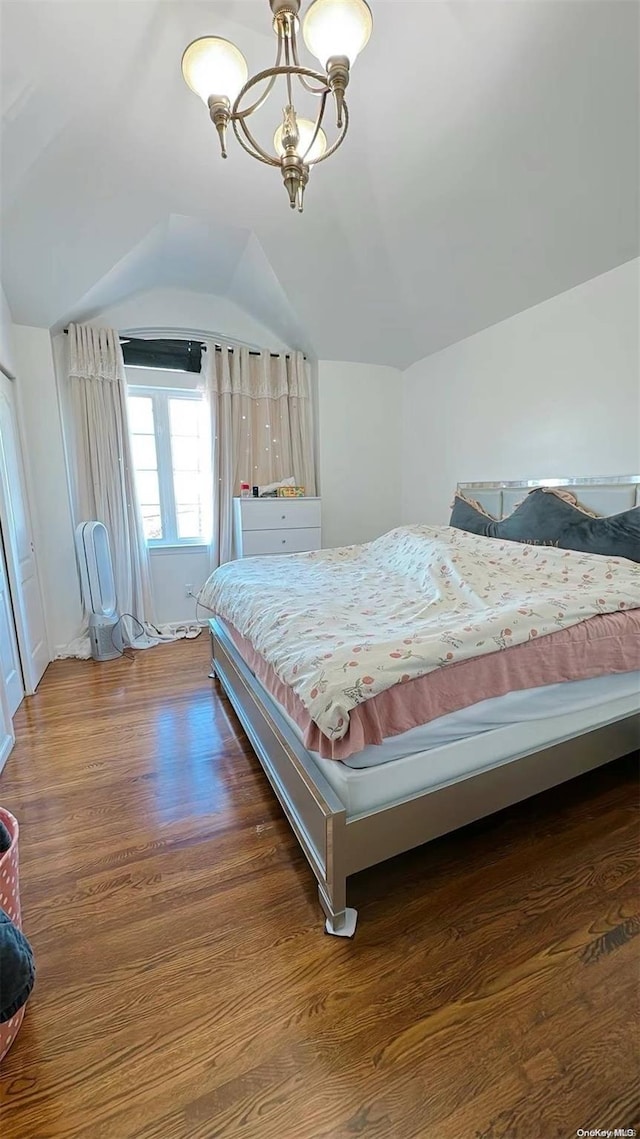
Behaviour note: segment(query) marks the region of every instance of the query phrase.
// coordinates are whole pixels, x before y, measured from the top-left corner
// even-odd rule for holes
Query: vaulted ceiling
[[[1,206],[3,283],[16,322],[52,327],[157,284],[226,295],[287,339],[323,358],[390,363],[401,367],[638,255],[638,5],[631,0],[372,0],[375,34],[354,68],[349,97],[352,124],[343,149],[312,173],[304,216],[290,211],[278,172],[261,166],[230,142],[230,158],[223,164],[205,108],[185,86],[180,73],[181,50],[199,34],[220,34],[239,43],[253,72],[271,64],[274,45],[267,0],[1,0],[2,64]],[[284,100],[276,98],[261,120],[270,139]]]

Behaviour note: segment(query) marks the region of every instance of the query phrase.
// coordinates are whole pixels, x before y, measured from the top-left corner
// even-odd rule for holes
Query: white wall
[[[401,520],[401,467],[400,444],[402,376],[398,370],[387,366],[334,362],[319,362],[318,367],[319,461],[323,517],[323,546],[331,547],[367,541],[398,525]]]
[[[51,338],[48,329],[13,325],[19,402],[26,443],[26,465],[34,517],[33,522],[44,601],[49,645],[54,656],[81,631],[82,610],[74,545],[74,528],[68,486],[66,461]]]
[[[598,476],[637,473],[640,468],[640,369],[638,347],[639,263],[636,259],[416,363],[404,373],[402,437],[403,501],[404,521],[447,522],[452,494],[457,481],[516,479],[573,476]]]
[[[221,296],[176,289],[156,289],[137,294],[92,316],[87,322],[97,326],[113,327],[119,330],[181,330],[201,334],[218,334],[231,340],[275,351],[289,348],[267,328],[234,303]]]
[[[4,290],[0,286],[0,365],[12,375],[15,375],[15,363],[13,339],[13,324],[11,314]]]
[[[205,608],[197,607],[194,598],[186,596],[186,589],[188,585],[196,595],[211,572],[209,548],[205,547],[154,548],[150,553],[150,561],[153,595],[156,621],[160,624],[179,622],[193,622],[197,619],[206,620],[210,614]]]
[[[48,330],[13,324],[5,295],[0,293],[0,360],[16,377],[16,395],[23,445],[23,456],[35,550],[43,595],[48,646],[52,654],[74,637],[80,629],[82,616],[73,541],[73,527],[67,487],[66,467],[51,340]]]

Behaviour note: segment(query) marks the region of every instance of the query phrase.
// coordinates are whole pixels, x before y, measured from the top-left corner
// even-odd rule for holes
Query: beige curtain
[[[95,520],[103,522],[109,533],[119,615],[131,614],[145,626],[153,622],[149,561],[135,487],[135,479],[128,425],[124,363],[118,334],[115,330],[73,325],[69,327],[69,370],[70,404],[74,429],[76,477],[76,521]],[[124,622],[126,631],[135,637],[135,632]]]
[[[214,490],[212,559],[215,567],[233,557],[232,527],[233,519],[233,498],[239,494],[241,480],[253,485],[265,485],[291,477],[312,497],[316,491],[312,413],[308,366],[301,352],[274,356],[269,353],[252,353],[246,348],[216,350],[215,344],[208,344],[203,359],[205,387],[211,410],[212,464]]]

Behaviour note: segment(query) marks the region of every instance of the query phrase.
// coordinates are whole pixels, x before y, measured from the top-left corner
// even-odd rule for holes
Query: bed
[[[214,590],[201,596],[211,598],[212,672],[229,698],[316,877],[327,932],[344,938],[354,934],[358,914],[347,905],[347,878],[353,874],[635,750],[640,742],[640,568],[623,559],[610,566],[600,557],[565,554],[562,569],[573,581],[588,580],[563,607],[559,623],[553,591],[534,608],[520,603],[523,558],[529,575],[555,573],[562,552],[417,527],[370,544],[365,555],[387,565],[400,547],[404,564],[423,566],[421,550],[445,547],[454,564],[445,570],[435,554],[427,586],[441,607],[436,639],[417,603],[416,572],[406,597],[400,580],[394,613],[405,649],[394,652],[374,604],[361,616],[350,585],[350,561],[362,548],[274,559],[252,559],[216,570]],[[497,518],[508,515],[517,501],[535,486],[561,486],[574,492],[586,508],[609,516],[639,505],[640,476],[615,479],[465,484],[459,487]],[[501,609],[488,647],[446,621],[449,592],[467,599],[469,629],[476,629],[466,577],[469,562],[485,557],[498,567],[490,571],[516,616],[505,629]],[[332,572],[345,611],[340,618],[360,645],[345,647],[350,635],[336,639],[322,605],[295,608],[297,575]],[[387,736],[383,711],[392,717],[404,684],[415,706],[414,721],[397,716]],[[587,662],[581,673],[566,673],[566,642],[582,638],[578,656]],[[531,689],[502,674],[526,667],[543,669]],[[369,653],[363,692],[361,658],[346,659],[360,650]],[[303,652],[304,640],[333,650],[329,654]],[[380,643],[365,642],[366,622],[374,625]],[[323,655],[334,657],[332,679],[325,680]],[[439,714],[425,714],[421,699],[435,700]],[[278,592],[274,585],[285,571],[292,588]],[[509,592],[509,565],[513,562],[519,589]],[[586,595],[597,595],[596,610],[583,613]],[[335,685],[341,670],[354,681]],[[483,678],[480,689],[474,693],[472,674]]]

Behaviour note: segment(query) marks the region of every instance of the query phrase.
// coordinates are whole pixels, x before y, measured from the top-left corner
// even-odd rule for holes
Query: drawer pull
[[[284,513],[281,517],[282,520],[286,520],[286,516]]]
[[[287,539],[282,539],[282,544],[286,544]]]

